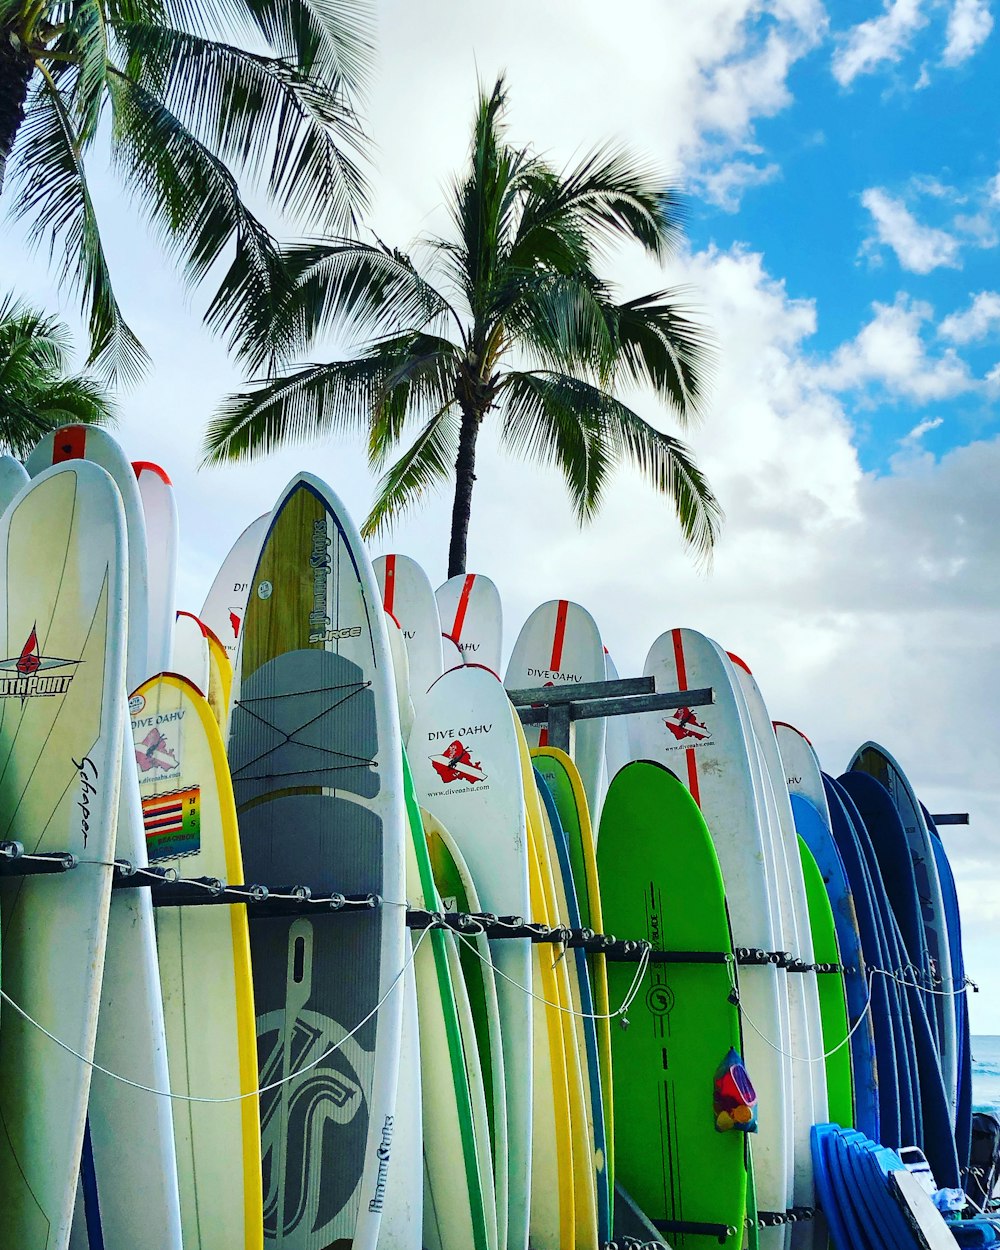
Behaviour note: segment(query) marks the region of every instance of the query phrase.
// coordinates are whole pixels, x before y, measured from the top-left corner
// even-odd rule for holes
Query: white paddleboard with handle
[[[132,464],[137,481],[145,522],[147,567],[149,590],[149,636],[148,663],[150,675],[170,669],[174,625],[177,559],[179,536],[176,500],[171,479],[161,467],[149,461],[137,461]]]
[[[490,669],[499,676],[501,672],[502,648],[502,605],[498,589],[491,579],[481,574],[461,574],[451,578],[435,591],[443,635],[449,638],[458,646],[466,662],[480,664]]]
[[[94,465],[76,461],[42,473],[16,497],[0,521],[0,581],[4,606],[0,619],[0,839],[19,841],[31,854],[69,853],[82,862],[68,874],[5,878],[0,885],[4,994],[62,1041],[90,1059],[95,1045],[108,920],[124,724],[126,537],[121,497],[108,473]],[[70,1236],[92,1070],[29,1025],[8,1002],[3,1005],[0,1044],[0,1244],[20,1250],[64,1250]]]

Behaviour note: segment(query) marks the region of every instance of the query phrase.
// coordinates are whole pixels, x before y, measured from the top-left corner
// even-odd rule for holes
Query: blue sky
[[[366,117],[377,146],[370,225],[385,240],[404,246],[417,232],[440,227],[441,190],[465,154],[476,81],[508,71],[511,138],[532,143],[561,166],[604,137],[624,142],[676,177],[690,198],[689,242],[664,270],[631,251],[613,257],[608,272],[629,295],[687,283],[719,340],[719,362],[706,421],[687,434],[727,513],[712,571],[699,570],[682,547],[670,510],[630,473],[618,474],[597,523],[580,531],[553,471],[504,459],[488,439],[481,452],[470,536],[470,567],[495,579],[503,596],[507,647],[538,602],[566,596],[590,608],[623,676],[641,672],[647,650],[660,632],[681,625],[703,630],[752,665],[773,717],[797,724],[813,741],[827,770],[837,774],[865,738],[881,740],[900,761],[931,810],[969,810],[973,826],[946,833],[964,909],[970,971],[985,987],[972,1004],[975,1031],[1000,1033],[1000,986],[993,974],[1000,935],[1000,649],[1000,433],[993,413],[1000,379],[1000,280],[996,267],[1000,204],[990,196],[1000,165],[996,112],[1000,43],[991,0],[636,0],[623,7],[592,0],[552,6],[526,0],[374,0],[378,39]],[[187,292],[99,161],[92,176],[122,303],[155,360],[149,378],[123,398],[119,436],[130,458],[160,462],[175,481],[182,533],[177,606],[196,612],[231,542],[303,466],[325,477],[357,518],[366,514],[375,488],[359,439],[326,440],[281,451],[262,463],[199,471],[201,433],[220,398],[240,381],[221,344],[200,325],[206,294]],[[0,225],[0,283],[75,321],[75,304],[13,224]],[[444,580],[450,498],[443,492],[373,545],[416,557],[436,585]],[[643,414],[673,432],[670,414],[641,399]]]

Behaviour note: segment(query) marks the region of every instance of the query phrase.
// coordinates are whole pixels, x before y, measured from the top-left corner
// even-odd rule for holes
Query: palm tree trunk
[[[2,192],[7,163],[16,136],[24,117],[24,106],[28,92],[28,86],[34,67],[32,59],[25,51],[12,28],[8,26],[0,28],[0,192]]]
[[[473,410],[463,408],[458,450],[455,467],[456,481],[452,518],[448,572],[449,578],[466,572],[468,531],[471,514],[471,500],[475,477],[476,444],[479,430],[480,418]]]

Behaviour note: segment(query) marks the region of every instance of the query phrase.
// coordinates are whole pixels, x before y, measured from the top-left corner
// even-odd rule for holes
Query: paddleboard
[[[122,497],[128,536],[128,653],[126,663],[126,690],[134,689],[152,674],[148,664],[148,604],[149,596],[145,528],[141,499],[134,471],[119,445],[107,431],[95,426],[78,424],[65,426],[45,436],[33,450],[25,463],[26,470],[32,478],[51,465],[78,459],[92,461],[110,473]]]
[[[603,681],[605,677],[604,649],[597,626],[590,614],[579,605],[566,600],[553,600],[541,605],[531,613],[515,641],[504,679],[507,689],[520,689]],[[590,808],[596,812],[599,802],[604,768],[605,724],[603,718],[573,723],[570,752],[580,772]],[[525,731],[529,746],[547,745],[547,731],[537,726],[529,726]]]
[[[131,724],[149,863],[176,869],[180,876],[214,878],[234,884],[245,881],[230,774],[219,724],[203,695],[185,678],[166,673],[143,684],[130,699]],[[175,1093],[224,1099],[257,1089],[257,1050],[246,906],[239,904],[228,907],[163,907],[156,909],[156,933],[171,1089]],[[259,1099],[248,1096],[237,1102],[211,1104],[177,1101],[172,1104],[180,1190],[183,1242],[186,1250],[210,1250],[223,1244],[253,1250],[263,1245]]]
[[[208,646],[209,656],[209,678],[207,700],[221,730],[225,735],[228,723],[233,679],[232,663],[222,643],[210,628],[201,621],[201,626]]]
[[[170,670],[187,678],[203,696],[208,694],[210,678],[210,658],[208,640],[200,620],[191,613],[177,611]]]
[[[627,764],[612,780],[602,814],[597,856],[605,925],[620,937],[649,940],[654,951],[707,952],[716,956],[714,962],[651,963],[629,1016],[629,1028],[613,1030],[618,1179],[676,1250],[696,1250],[713,1243],[737,1250],[743,1243],[747,1196],[747,1135],[737,1131],[717,1132],[712,1104],[713,1081],[730,1048],[741,1050],[739,1009],[732,1000],[733,954],[722,875],[709,830],[691,795],[672,773],[657,763],[643,761]],[[608,962],[610,995],[616,1006],[626,998],[637,970],[636,963]],[[702,1232],[684,1231],[683,1224],[706,1225]],[[741,984],[747,969],[738,970]]]
[[[676,629],[661,636],[650,649],[644,672],[654,677],[657,691],[683,691],[708,687],[714,690],[715,703],[706,707],[637,715],[633,720],[634,746],[642,757],[664,764],[685,782],[710,829],[723,877],[735,945],[770,951],[783,949],[770,830],[758,806],[753,731],[732,663],[715,643],[693,630]],[[744,1031],[745,1061],[759,1100],[758,1131],[752,1142],[758,1211],[783,1213],[792,1206],[793,1136],[791,1046],[788,1010],[788,973],[772,963],[740,968],[740,998],[756,1028]],[[761,1231],[762,1246],[783,1246],[789,1237],[787,1225]]]
[[[614,716],[606,719],[605,768],[605,778],[607,787],[620,769],[633,759],[630,748],[627,716]],[[605,678],[609,681],[618,680],[620,675],[609,652],[605,648]]]
[[[495,915],[532,917],[528,880],[528,845],[517,737],[508,699],[498,678],[483,666],[467,665],[444,674],[425,694],[417,698],[408,754],[419,802],[449,830],[478,887],[481,907]],[[503,939],[490,943],[491,957],[498,971],[497,989],[502,1026],[503,1058],[507,1092],[508,1250],[527,1250],[532,1144],[532,1001],[525,992],[532,978],[531,942],[526,939]]]
[[[407,649],[411,690],[415,694],[424,693],[441,674],[444,668],[442,652],[441,625],[433,589],[423,569],[414,560],[404,555],[388,554],[374,560],[374,569],[385,610],[395,617],[401,628]]]
[[[423,1174],[422,1092],[420,1078],[420,1052],[415,973],[412,962],[406,968],[403,985],[403,1008],[395,1120],[394,1151],[396,1158],[388,1173],[385,1198],[378,1240],[379,1250],[423,1250]]]
[[[0,837],[20,841],[28,853],[67,852],[87,862],[65,875],[0,878],[4,992],[45,1028],[88,1059],[94,1054],[110,902],[111,876],[125,717],[126,530],[121,497],[108,473],[93,464],[75,461],[40,474],[11,501],[0,522],[0,584],[4,589],[0,628],[0,738]],[[83,1142],[91,1070],[21,1018],[8,1003],[3,1006],[0,1043],[0,1242],[20,1250],[63,1250],[69,1238]]]
[[[270,513],[257,518],[239,536],[225,558],[213,582],[200,612],[199,617],[221,641],[234,667],[237,661],[237,651],[251,580],[270,521]]]
[[[502,637],[502,607],[498,589],[489,578],[481,574],[461,574],[447,580],[435,593],[443,634],[456,644],[467,662],[484,665],[499,676],[501,672]]]
[[[847,769],[869,773],[886,787],[898,809],[906,834],[920,897],[929,957],[934,961],[942,995],[932,995],[930,1007],[937,1020],[942,1074],[953,1122],[957,1107],[958,1056],[956,1023],[950,995],[954,992],[944,899],[928,830],[910,783],[892,756],[879,744],[868,741],[857,749]]]
[[[174,624],[177,557],[179,537],[177,507],[171,479],[159,465],[145,461],[132,462],[138,486],[145,524],[147,573],[149,588],[149,616],[148,664],[151,675],[170,668]]]
[[[10,455],[2,455],[0,459],[0,515],[8,507],[15,497],[30,479],[28,474],[21,462]]]
[[[317,899],[334,892],[382,897],[382,907],[309,917],[251,919],[250,932],[261,1086],[282,1083],[261,1097],[265,1240],[289,1250],[322,1250],[342,1238],[359,1250],[375,1247],[393,1152],[405,958],[404,819],[400,740],[388,643],[377,585],[357,530],[331,489],[305,472],[292,479],[275,506],[251,582],[230,721],[229,757],[239,818],[245,872],[249,881],[275,885],[307,884]]]

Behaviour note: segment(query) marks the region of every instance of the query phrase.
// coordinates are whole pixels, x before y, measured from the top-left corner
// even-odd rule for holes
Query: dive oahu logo
[[[37,634],[37,626],[33,626],[29,636],[19,655],[0,661],[0,698],[19,698],[23,701],[33,697],[52,697],[66,693],[75,675],[76,666],[83,661],[73,659],[43,656],[40,652]],[[58,668],[66,671],[56,672]]]
[[[460,740],[453,740],[442,754],[429,756],[432,766],[443,782],[447,784],[461,780],[472,784],[486,780],[486,775],[479,761],[473,761],[470,753]]]
[[[665,718],[664,724],[677,741],[681,741],[692,738],[699,742],[704,741],[711,737],[711,732],[704,723],[698,721],[694,713],[690,708],[684,707],[676,710],[669,718]]]
[[[158,729],[152,728],[141,741],[134,742],[137,766],[142,774],[155,770],[167,772],[179,767],[179,761],[175,753],[169,746],[166,738]]]

